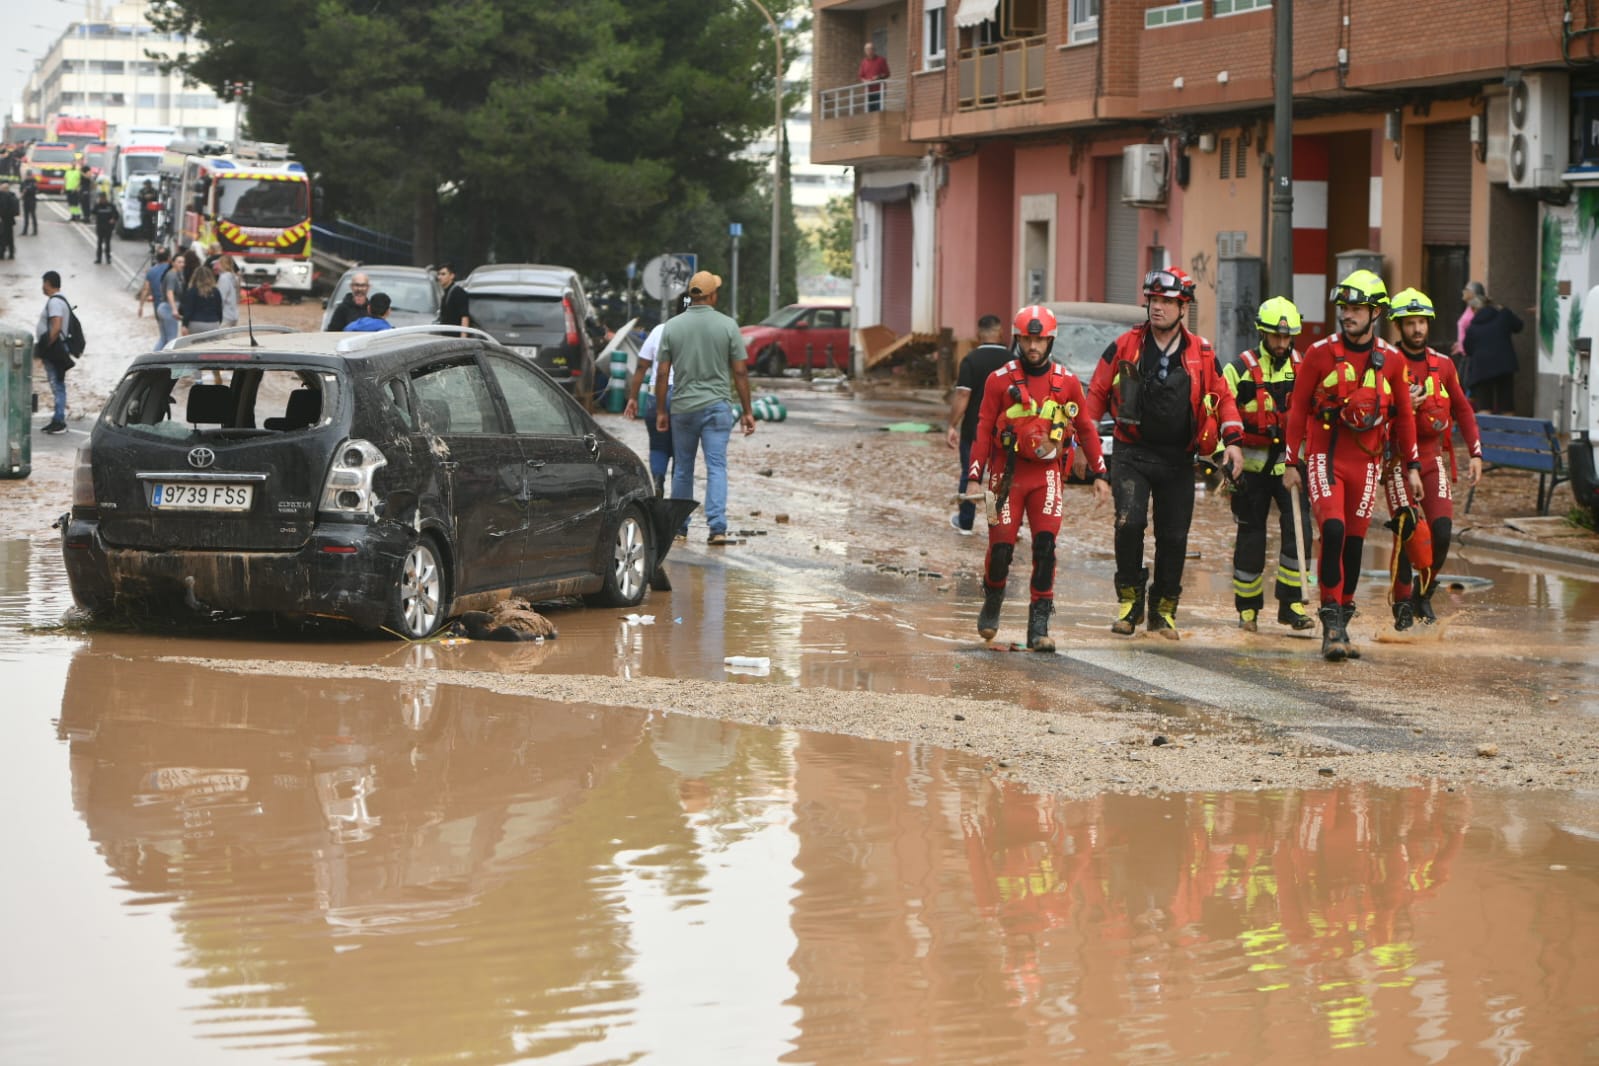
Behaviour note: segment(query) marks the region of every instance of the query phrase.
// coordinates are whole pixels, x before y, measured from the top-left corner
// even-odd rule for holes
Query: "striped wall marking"
[[[1326,229],[1328,215],[1328,182],[1324,180],[1310,180],[1302,181],[1295,179],[1293,186],[1292,225],[1295,230],[1306,229]]]

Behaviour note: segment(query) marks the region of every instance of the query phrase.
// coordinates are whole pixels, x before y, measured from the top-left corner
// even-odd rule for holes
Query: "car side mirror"
[[[795,323],[792,328],[799,329],[807,329],[811,327],[811,323],[807,321],[800,321]]]

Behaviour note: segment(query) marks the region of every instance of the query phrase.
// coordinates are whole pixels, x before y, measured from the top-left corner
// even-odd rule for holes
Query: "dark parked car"
[[[507,348],[539,366],[586,407],[591,404],[596,378],[592,332],[595,324],[581,281],[576,272],[566,267],[531,264],[494,264],[476,268],[463,283],[470,299],[470,318],[473,326],[487,332]]]
[[[372,284],[368,294],[385,293],[390,297],[392,307],[387,319],[392,326],[421,325],[437,322],[443,292],[432,270],[426,268],[398,265],[355,266],[344,273],[325,302],[321,328],[327,331],[336,308],[350,292],[351,280],[355,274],[366,274]]]
[[[640,603],[671,543],[671,532],[693,504],[656,500],[647,466],[605,431],[544,373],[487,338],[451,336],[435,325],[367,334],[257,334],[259,348],[242,329],[195,335],[133,361],[79,453],[63,550],[74,599],[88,610],[185,604],[192,609],[335,617],[417,639],[429,635],[456,612],[485,607],[511,592],[535,600],[578,595],[625,607]]]

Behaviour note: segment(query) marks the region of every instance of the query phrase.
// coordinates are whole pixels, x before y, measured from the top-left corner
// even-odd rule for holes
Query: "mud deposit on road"
[[[1599,788],[1599,745],[1590,738],[1569,741],[1557,721],[1531,722],[1507,713],[1411,715],[1407,733],[1428,736],[1423,751],[1358,751],[1345,746],[1296,739],[1290,731],[1229,723],[1224,715],[1202,719],[1203,729],[1194,732],[1195,718],[1154,712],[1110,713],[1060,692],[1046,698],[1044,707],[944,696],[792,688],[760,683],[719,683],[686,679],[504,673],[270,660],[234,660],[173,656],[160,662],[251,676],[372,679],[396,686],[455,685],[549,702],[629,708],[889,741],[926,743],[983,757],[986,771],[1038,790],[1076,797],[1104,792],[1316,788],[1351,780],[1393,786],[1432,778],[1454,786],[1475,783],[1546,789]],[[1495,759],[1481,757],[1477,737],[1494,737]]]

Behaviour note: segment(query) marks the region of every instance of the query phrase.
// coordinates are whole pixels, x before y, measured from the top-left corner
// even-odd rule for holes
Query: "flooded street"
[[[35,476],[0,484],[0,797],[6,865],[0,1015],[4,1062],[663,1063],[1450,1062],[1599,1062],[1599,571],[1467,546],[1451,552],[1436,632],[1406,637],[1383,625],[1387,535],[1372,537],[1354,630],[1364,659],[1329,668],[1311,640],[1233,627],[1227,505],[1211,494],[1198,499],[1178,642],[1110,636],[1110,519],[1074,490],[1062,537],[1055,656],[1014,653],[1026,605],[1018,572],[992,649],[974,634],[984,542],[948,529],[954,458],[936,434],[882,431],[906,418],[942,424],[936,404],[790,387],[790,419],[731,445],[733,548],[707,548],[702,520],[666,563],[672,585],[632,611],[550,605],[559,638],[541,643],[372,640],[338,627],[186,619],[136,630],[76,626],[52,519],[67,508],[72,450],[85,441],[86,418],[65,439],[35,437]],[[110,340],[84,391],[109,387],[152,325],[108,304],[118,281],[106,274],[88,330]],[[34,262],[3,276],[7,323],[32,324]],[[602,423],[642,452],[643,428],[612,417]]]

